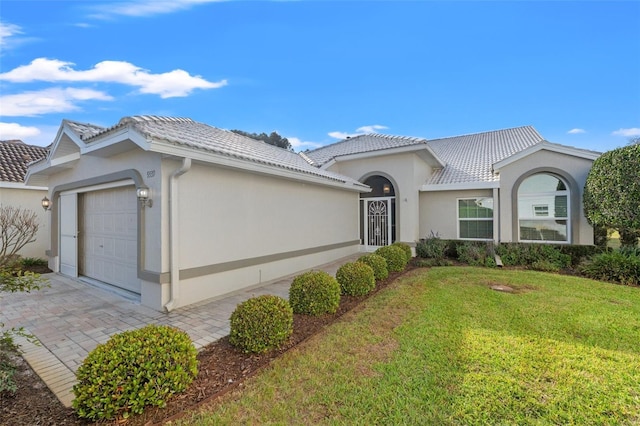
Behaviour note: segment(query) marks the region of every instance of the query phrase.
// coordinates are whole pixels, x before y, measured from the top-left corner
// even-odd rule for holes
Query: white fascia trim
[[[590,160],[595,160],[602,154],[594,151],[588,151],[575,148],[568,146],[551,143],[547,141],[541,141],[541,142],[493,164],[493,170],[497,172],[504,167],[539,151],[544,150]]]
[[[80,152],[76,152],[62,157],[58,157],[50,160],[48,166],[59,166],[79,159],[81,154]]]
[[[82,153],[88,153],[99,150],[124,141],[129,140],[133,142],[145,151],[149,151],[149,144],[146,138],[144,137],[138,132],[129,127],[125,127],[109,134],[102,138],[98,137],[96,141],[90,142],[84,146]]]
[[[333,187],[356,192],[367,192],[371,190],[368,186],[325,178],[291,170],[284,169],[243,159],[229,157],[213,152],[204,152],[184,147],[174,146],[170,146],[160,143],[151,142],[148,150],[164,154],[184,158],[190,158],[194,160],[203,162],[246,171],[280,177],[293,180],[313,183],[326,186]]]
[[[420,192],[446,191],[459,190],[491,189],[498,188],[500,187],[500,181],[493,181],[491,182],[471,182],[463,183],[441,184],[425,184],[420,188]]]
[[[47,191],[48,189],[47,187],[41,186],[29,186],[23,183],[13,182],[0,182],[0,188],[13,189],[30,190]]]
[[[326,164],[333,162],[356,160],[389,155],[415,152],[424,150],[430,154],[441,167],[445,167],[446,163],[441,160],[431,149],[427,144],[416,144],[400,147],[387,149],[383,149],[339,156],[336,157]],[[322,168],[328,167],[325,163]]]

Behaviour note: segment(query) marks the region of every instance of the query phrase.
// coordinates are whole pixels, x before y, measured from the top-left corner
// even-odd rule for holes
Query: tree
[[[259,134],[255,133],[250,133],[239,130],[230,130],[233,132],[253,139],[260,140],[272,145],[289,150],[293,150],[293,148],[289,142],[287,138],[284,138],[276,132],[272,132],[268,135],[264,132]]]
[[[39,227],[36,214],[30,210],[0,205],[0,300],[2,293],[27,292],[40,289],[48,284],[47,280],[32,272],[22,272],[16,262],[17,252],[28,243],[35,241],[35,236]],[[32,335],[27,334],[23,328],[12,328],[4,331],[4,324],[0,322],[0,393],[6,391],[15,392],[16,386],[13,377],[15,369],[10,361],[9,353],[17,351],[19,347],[14,340],[14,336],[23,336],[29,339],[33,339]]]
[[[39,226],[36,213],[30,210],[17,207],[0,205],[0,267],[7,265],[27,243],[34,242]]]
[[[622,245],[636,246],[640,232],[640,144],[633,144],[607,152],[595,160],[587,178],[584,193],[584,208],[588,221],[595,226],[605,226],[619,231]]]

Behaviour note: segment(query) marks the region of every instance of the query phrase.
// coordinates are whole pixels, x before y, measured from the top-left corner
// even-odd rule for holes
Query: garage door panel
[[[88,277],[137,293],[141,291],[140,281],[137,277],[137,200],[134,187],[122,187],[111,189],[84,193],[84,208],[82,213],[85,218],[85,229],[83,229],[84,252],[82,256],[82,274]]]

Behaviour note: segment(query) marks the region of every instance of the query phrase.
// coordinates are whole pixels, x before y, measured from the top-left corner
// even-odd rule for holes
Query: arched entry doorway
[[[367,250],[374,250],[379,247],[388,245],[395,241],[396,236],[395,215],[395,189],[390,180],[382,176],[376,175],[367,178],[363,183],[371,187],[372,191],[361,195],[361,201],[360,212],[361,216],[360,229],[361,241]]]

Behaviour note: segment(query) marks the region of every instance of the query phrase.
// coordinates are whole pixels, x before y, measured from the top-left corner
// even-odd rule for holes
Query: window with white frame
[[[457,213],[458,215],[458,238],[465,239],[474,239],[489,240],[493,239],[493,198],[489,197],[475,198],[458,199]]]
[[[520,185],[518,189],[518,213],[519,241],[554,242],[568,242],[569,234],[569,208],[568,204],[569,194],[566,183],[554,174],[541,173],[526,178]]]

